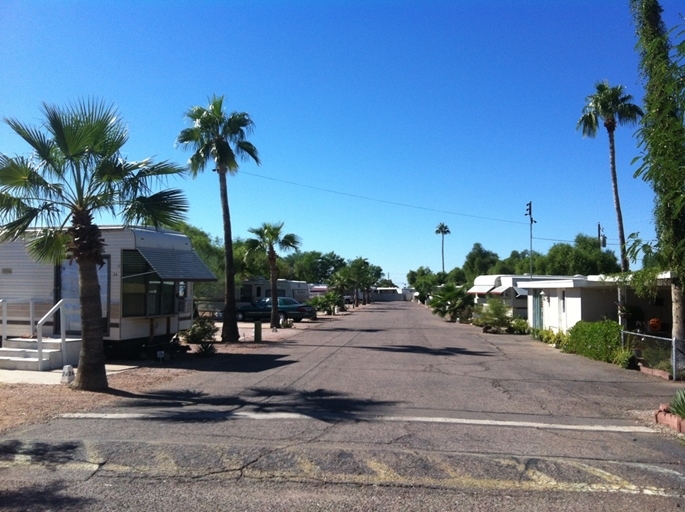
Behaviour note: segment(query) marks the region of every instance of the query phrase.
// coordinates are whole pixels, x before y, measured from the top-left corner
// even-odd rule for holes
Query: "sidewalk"
[[[39,384],[52,385],[61,383],[62,373],[62,369],[47,371],[42,371],[6,370],[0,369],[0,383],[13,384]],[[110,375],[136,368],[136,366],[111,364],[106,364],[106,375]]]

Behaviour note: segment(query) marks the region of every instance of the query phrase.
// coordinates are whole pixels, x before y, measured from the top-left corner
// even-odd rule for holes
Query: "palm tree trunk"
[[[672,329],[671,334],[673,338],[676,338],[676,346],[678,350],[685,352],[685,323],[683,322],[684,316],[683,291],[681,279],[673,278],[671,285],[672,311]]]
[[[99,283],[97,273],[96,262],[86,260],[79,262],[79,297],[81,313],[81,328],[82,344],[79,359],[77,375],[71,386],[74,389],[90,391],[103,391],[109,388],[105,368],[105,364],[102,328],[102,312]]]
[[[270,328],[275,329],[279,328],[278,307],[278,292],[277,287],[278,269],[276,263],[276,255],[273,247],[269,247],[268,252],[268,256],[270,271],[271,294],[272,304],[270,322]]]
[[[224,233],[225,255],[224,253],[225,273],[224,309],[223,316],[223,324],[221,337],[223,342],[238,343],[240,336],[236,320],[235,277],[235,269],[233,259],[233,253],[232,234],[228,199],[226,169],[220,167],[217,171],[219,177]]]
[[[442,262],[442,272],[444,275],[445,270],[444,269],[444,233],[440,236],[442,237],[441,244]]]
[[[622,214],[621,209],[618,188],[615,155],[615,146],[614,133],[612,130],[608,130],[610,150],[610,165],[612,186],[617,219],[617,223],[620,247],[621,268],[623,272],[629,272],[629,263],[626,248]]]

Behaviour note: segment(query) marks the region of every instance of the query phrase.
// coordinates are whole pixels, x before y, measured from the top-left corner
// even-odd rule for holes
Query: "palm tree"
[[[192,123],[192,127],[182,130],[177,139],[177,144],[192,148],[194,152],[189,161],[189,167],[193,177],[205,169],[208,162],[212,161],[219,178],[225,249],[225,279],[222,342],[239,342],[239,334],[236,317],[235,276],[235,267],[233,257],[233,245],[227,187],[227,174],[235,174],[239,170],[238,159],[252,159],[255,163],[260,164],[257,149],[245,138],[253,130],[253,122],[246,112],[234,112],[229,115],[223,109],[223,96],[213,96],[207,108],[199,106],[192,107],[186,114],[186,118]]]
[[[77,375],[72,388],[94,391],[106,390],[108,386],[105,370],[100,293],[96,267],[103,265],[104,244],[94,219],[97,214],[120,214],[125,224],[176,225],[188,208],[181,190],[169,190],[153,193],[150,186],[160,179],[184,172],[182,168],[166,162],[154,164],[148,159],[137,162],[126,161],[121,155],[121,150],[129,135],[115,108],[94,100],[86,100],[61,109],[44,103],[41,110],[46,120],[42,127],[28,126],[14,119],[4,119],[6,123],[31,146],[33,153],[30,157],[0,157],[0,241],[15,240],[26,234],[28,251],[37,261],[59,264],[67,257],[78,264],[82,338]]]
[[[611,87],[607,81],[596,82],[596,93],[587,97],[583,112],[575,128],[582,130],[583,136],[595,138],[601,120],[609,136],[610,166],[614,202],[617,219],[621,259],[621,270],[626,273],[629,269],[622,215],[619,197],[615,157],[615,143],[614,134],[618,125],[633,125],[643,116],[643,112],[637,104],[632,103],[632,96],[624,93],[624,87],[620,85]]]
[[[442,272],[444,273],[445,271],[444,260],[444,236],[448,234],[450,234],[450,230],[446,224],[441,222],[436,228],[435,234],[437,234],[441,235],[442,239]]]
[[[294,250],[298,251],[301,243],[299,237],[291,233],[283,235],[282,230],[284,223],[276,224],[264,223],[258,228],[251,228],[247,230],[256,237],[245,240],[248,255],[254,252],[265,252],[269,261],[272,306],[270,323],[270,327],[274,329],[280,325],[278,314],[278,297],[277,286],[278,272],[276,247],[282,251]]]

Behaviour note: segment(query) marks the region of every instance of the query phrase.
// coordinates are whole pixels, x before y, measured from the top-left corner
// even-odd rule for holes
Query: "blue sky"
[[[440,239],[434,228],[443,221],[453,233],[445,238],[446,271],[461,264],[476,241],[503,257],[529,247],[529,223],[524,215],[526,202],[533,201],[534,249],[545,253],[554,242],[572,240],[578,232],[596,236],[598,221],[603,226],[611,248],[618,252],[618,237],[610,184],[607,135],[586,140],[574,129],[585,101],[599,79],[624,85],[639,103],[643,95],[628,0],[431,1],[427,0],[118,1],[114,2],[4,0],[0,5],[0,116],[39,123],[41,102],[63,104],[91,95],[116,105],[131,132],[125,155],[133,160],[149,157],[184,164],[190,155],[174,145],[177,134],[187,126],[182,115],[192,105],[206,105],[211,94],[225,95],[227,109],[249,112],[257,126],[250,139],[259,149],[262,166],[245,161],[237,175],[228,179],[234,236],[248,237],[247,229],[268,222],[285,222],[285,229],[302,237],[302,250],[333,251],[346,258],[366,257],[399,284],[406,282],[406,273],[423,265],[440,271]],[[652,210],[653,194],[647,184],[633,177],[632,159],[638,155],[633,126],[617,130],[617,161],[625,230],[653,238]],[[188,221],[215,236],[222,235],[217,176],[212,172],[170,185],[183,187],[191,205]],[[27,147],[3,123],[0,127],[0,152],[11,155],[27,153]],[[668,27],[679,24],[682,2],[662,0]]]

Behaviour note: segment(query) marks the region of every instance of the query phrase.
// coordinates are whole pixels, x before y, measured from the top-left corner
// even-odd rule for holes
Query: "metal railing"
[[[685,379],[685,341],[674,338],[669,338],[646,334],[638,332],[623,331],[621,335],[622,347],[633,352],[638,361],[650,368],[666,371],[675,380],[681,380]]]
[[[35,318],[36,302],[41,302],[34,299],[0,299],[0,309],[2,317],[2,326],[1,333],[3,342],[8,339],[8,315],[7,308],[8,304],[20,304],[29,302],[29,316],[30,338],[35,337],[37,344],[38,370],[43,371],[43,326],[47,322],[59,311],[60,317],[60,331],[62,359],[63,366],[66,362],[66,323],[65,306],[69,303],[76,301],[63,299],[58,302],[41,318],[36,322]]]
[[[19,304],[28,302],[29,306],[29,316],[30,336],[34,337],[36,330],[34,318],[35,318],[35,299],[0,299],[0,309],[2,316],[2,321],[1,340],[6,340],[8,335],[7,330],[8,321],[7,316],[7,304]]]
[[[68,302],[63,298],[55,304],[37,323],[37,336],[38,370],[42,371],[43,362],[42,353],[42,325],[59,310],[60,314],[60,329],[62,361],[62,366],[66,365],[66,318],[64,305]]]

